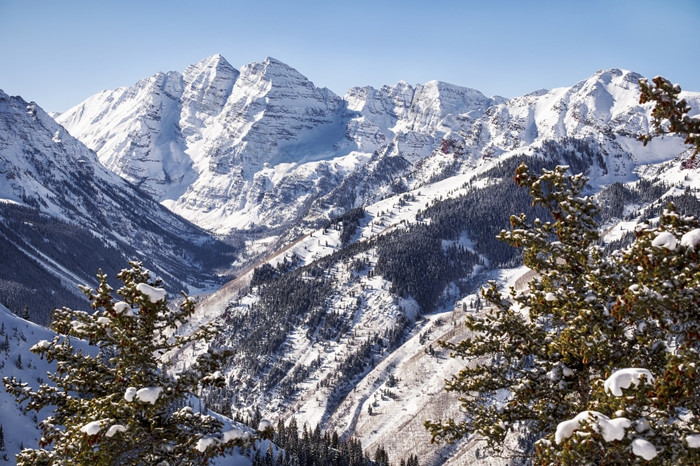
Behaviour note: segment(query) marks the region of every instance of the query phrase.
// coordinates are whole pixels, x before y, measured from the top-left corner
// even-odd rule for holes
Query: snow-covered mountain
[[[271,419],[295,417],[300,421],[361,438],[367,452],[382,444],[396,461],[418,452],[424,464],[504,464],[496,458],[485,458],[479,442],[468,440],[454,446],[431,446],[422,421],[452,415],[458,404],[443,391],[443,380],[456,372],[461,365],[439,350],[437,340],[462,339],[467,335],[459,324],[464,312],[479,312],[478,288],[487,278],[507,285],[523,286],[527,270],[509,267],[518,262],[514,252],[492,240],[497,232],[508,225],[508,215],[530,210],[530,199],[512,184],[513,169],[524,160],[534,169],[564,163],[591,176],[590,193],[599,195],[606,209],[603,218],[606,243],[621,240],[641,218],[652,217],[670,199],[698,214],[699,175],[682,164],[689,152],[678,137],[660,138],[645,148],[635,137],[649,130],[648,108],[637,105],[636,74],[612,70],[598,73],[572,87],[540,92],[495,104],[473,120],[444,131],[438,147],[427,155],[409,156],[398,138],[373,153],[365,164],[347,175],[337,187],[314,203],[330,210],[353,204],[357,198],[367,199],[363,210],[300,236],[266,259],[267,265],[248,271],[200,303],[199,320],[219,318],[229,330],[221,339],[238,350],[227,371],[229,387],[209,400],[215,406],[245,411],[259,406]],[[402,184],[393,196],[389,190],[377,196],[377,187],[396,186],[397,178]],[[697,93],[686,93],[694,109],[699,109]],[[369,113],[378,120],[398,111]],[[356,105],[358,112],[377,107],[375,98],[373,106]],[[384,127],[396,127],[391,119]]]
[[[494,101],[473,90],[436,82],[414,87],[404,83],[376,90],[370,88],[352,89],[344,100],[325,89],[320,89],[294,69],[272,58],[245,66],[238,73],[221,56],[216,55],[186,69],[184,73],[160,73],[133,86],[100,93],[59,116],[57,120],[97,153],[106,166],[150,192],[173,210],[203,227],[219,232],[244,229],[287,227],[307,214],[310,205],[368,162],[374,151],[381,150],[389,156],[400,155],[413,162],[430,154],[443,135],[459,121],[463,126],[483,113]]]
[[[613,69],[596,72],[593,76],[570,87],[560,88],[547,92],[542,91],[513,99],[491,108],[465,135],[466,150],[481,156],[496,157],[505,152],[550,140],[575,139],[592,139],[600,143],[606,152],[615,153],[625,160],[614,163],[606,160],[611,176],[603,182],[630,175],[636,165],[667,160],[685,150],[680,138],[673,138],[674,143],[654,141],[652,145],[645,147],[638,140],[638,135],[650,132],[649,106],[639,106],[639,74],[627,71]],[[687,95],[692,100],[698,103],[698,94]]]
[[[150,192],[176,213],[213,232],[228,233],[233,231],[256,232],[265,237],[285,230],[302,221],[310,224],[389,195],[459,173],[466,173],[484,161],[512,152],[541,147],[544,142],[586,138],[598,142],[602,157],[594,184],[601,185],[635,179],[634,170],[639,164],[670,159],[683,150],[681,139],[643,147],[635,138],[649,129],[649,108],[638,105],[638,74],[617,69],[602,71],[570,87],[538,92],[508,100],[499,97],[489,98],[475,90],[435,81],[413,86],[402,81],[394,86],[351,88],[342,99],[326,89],[320,89],[294,69],[274,59],[248,65],[237,71],[218,54],[179,72],[159,73],[130,87],[101,92],[57,117],[57,121],[94,151],[106,166]]]
[[[212,268],[229,265],[233,248],[222,243],[210,234],[179,217],[102,165],[95,154],[72,136],[39,107],[18,97],[11,97],[0,91],[0,230],[3,264],[13,263],[16,267],[3,267],[0,271],[0,294],[4,303],[17,310],[28,304],[33,317],[45,323],[53,306],[74,304],[78,285],[93,281],[99,268],[113,277],[130,260],[141,260],[162,277],[173,291],[190,287],[212,287],[217,280]]]

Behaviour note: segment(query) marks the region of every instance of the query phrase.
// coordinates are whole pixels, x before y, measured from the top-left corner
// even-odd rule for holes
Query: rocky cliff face
[[[403,154],[412,159],[418,159],[428,155],[443,135],[457,128],[465,128],[494,104],[502,99],[495,100],[487,98],[478,91],[460,87],[437,81],[432,81],[424,85],[411,86],[403,82],[393,86],[385,86],[378,90],[367,87],[350,89],[345,97],[349,111],[358,114],[349,121],[347,137],[356,142],[358,150],[373,151],[384,144],[395,142],[395,151]]]

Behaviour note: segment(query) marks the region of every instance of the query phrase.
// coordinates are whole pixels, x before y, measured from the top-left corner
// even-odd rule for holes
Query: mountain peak
[[[218,69],[234,69],[232,65],[220,54],[215,54],[200,61],[201,64],[206,64],[214,67]]]
[[[262,63],[265,75],[273,75],[277,74],[294,76],[298,78],[300,77],[304,80],[308,81],[308,78],[300,73],[299,71],[287,64],[279,60],[272,57],[267,57]]]
[[[194,108],[185,108],[185,120],[197,125],[194,121],[198,119],[195,115],[199,112],[211,116],[218,114],[229,96],[240,73],[228,63],[222,55],[216,54],[202,60],[198,63],[188,66],[183,73],[183,80],[185,84],[185,90],[182,98],[183,102],[192,103]]]
[[[222,74],[229,75],[238,73],[228,61],[220,54],[216,54],[205,58],[195,64],[189,65],[185,70],[183,74],[186,82],[189,76],[199,74],[206,70],[208,74],[213,76]]]
[[[465,95],[477,96],[481,98],[486,98],[481,92],[475,89],[467,87],[457,85],[437,80],[431,80],[422,87],[425,89],[434,89],[439,92],[458,92]]]
[[[605,69],[599,70],[595,73],[593,77],[602,81],[608,83],[615,80],[621,80],[627,82],[633,82],[634,84],[638,84],[638,80],[643,76],[635,72],[629,70],[616,68],[612,68],[610,69]]]
[[[294,68],[279,60],[272,57],[267,57],[263,62],[254,62],[243,66],[240,73],[244,77],[244,81],[253,80],[250,82],[267,82],[274,87],[315,87],[309,79]]]
[[[272,64],[281,65],[287,67],[289,67],[290,66],[283,62],[282,61],[270,56],[267,56],[263,63],[268,64]]]

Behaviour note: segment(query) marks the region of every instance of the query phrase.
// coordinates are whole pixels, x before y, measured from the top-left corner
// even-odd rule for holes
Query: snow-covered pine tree
[[[617,298],[611,313],[626,325],[624,338],[635,342],[640,353],[627,367],[621,364],[604,382],[598,380],[591,405],[596,412],[583,412],[560,423],[554,436],[539,443],[538,449],[542,462],[582,462],[640,464],[700,464],[700,386],[697,381],[697,369],[700,365],[700,270],[699,266],[700,232],[696,218],[679,216],[672,204],[663,214],[656,228],[643,225],[638,228],[636,241],[615,261],[620,275],[632,277],[631,283]],[[651,81],[640,79],[640,103],[655,102],[652,111],[654,133],[639,137],[645,144],[657,135],[672,133],[685,136],[685,142],[693,146],[693,154],[683,167],[691,170],[698,166],[695,157],[700,151],[700,117],[688,117],[690,109],[685,100],[679,99],[681,87],[658,75]]]
[[[454,356],[467,360],[466,367],[446,382],[446,390],[459,392],[465,418],[425,422],[435,441],[453,441],[475,433],[483,437],[493,449],[502,450],[507,434],[525,435],[535,440],[554,433],[558,423],[589,408],[594,383],[619,365],[638,353],[629,341],[617,337],[624,331],[624,324],[610,314],[615,298],[625,287],[625,276],[615,277],[616,270],[606,261],[597,243],[599,237],[594,217],[599,211],[591,199],[581,195],[586,179],[580,175],[566,175],[567,167],[560,166],[537,177],[530,174],[524,163],[516,170],[515,181],[530,189],[534,202],[548,208],[552,217],[551,221],[536,220],[529,226],[524,215],[511,217],[512,230],[500,232],[499,239],[524,250],[523,263],[538,274],[528,283],[528,289],[522,292],[511,289],[508,297],[502,296],[494,282],[482,292],[489,304],[482,312],[467,315],[466,324],[471,337],[458,343],[442,343]],[[500,452],[509,456],[533,457],[533,450]]]
[[[87,464],[96,465],[119,464],[198,464],[223,453],[234,446],[247,446],[252,438],[237,428],[222,433],[223,424],[216,418],[194,412],[185,402],[203,386],[223,384],[219,367],[227,352],[212,348],[200,355],[190,367],[177,371],[169,365],[169,358],[184,347],[210,341],[216,328],[206,324],[190,334],[180,335],[175,331],[190,319],[195,309],[194,301],[186,296],[179,308],[169,309],[166,303],[166,293],[141,265],[134,262],[129,269],[122,270],[117,276],[124,284],[116,293],[122,300],[115,300],[105,275],[98,273],[98,288],[83,287],[82,291],[88,296],[95,313],[67,309],[56,310],[52,327],[58,334],[52,341],[41,341],[31,349],[48,360],[57,362],[57,371],[48,375],[52,384],[43,384],[35,390],[14,378],[2,379],[7,389],[27,411],[52,406],[53,414],[40,422],[42,433],[39,449],[26,449],[17,455],[17,464]],[[87,340],[96,349],[85,353],[74,348],[71,337]]]
[[[645,224],[638,227],[636,241],[615,262],[620,274],[633,277],[630,285],[618,295],[610,313],[626,326],[619,338],[633,342],[640,354],[629,359],[628,366],[622,361],[605,381],[596,381],[589,409],[592,413],[581,413],[560,423],[555,434],[538,445],[540,459],[545,463],[646,464],[700,464],[700,385],[697,380],[700,355],[700,229],[696,218],[679,216],[671,204],[654,229]]]

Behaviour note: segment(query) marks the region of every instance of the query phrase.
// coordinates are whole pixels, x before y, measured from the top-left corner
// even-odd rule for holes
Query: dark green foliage
[[[99,288],[82,287],[95,311],[91,314],[66,308],[56,310],[52,328],[58,333],[52,341],[40,341],[31,351],[57,363],[57,372],[48,374],[51,384],[43,383],[35,390],[15,378],[3,378],[5,387],[27,411],[51,407],[53,414],[40,423],[42,434],[39,449],[26,449],[17,456],[17,464],[155,464],[165,460],[175,464],[192,464],[220,455],[235,445],[244,446],[249,441],[242,437],[222,441],[222,423],[216,418],[194,412],[184,404],[188,398],[196,395],[204,385],[221,386],[223,381],[218,370],[227,352],[212,348],[200,355],[190,367],[179,371],[176,377],[168,371],[171,356],[182,349],[210,339],[219,328],[203,325],[189,335],[178,335],[176,331],[194,313],[194,301],[186,297],[178,309],[169,309],[160,282],[152,279],[139,263],[132,263],[131,269],[121,271],[118,276],[123,285],[117,292],[122,301],[115,301],[105,275],[99,274]],[[71,337],[85,339],[93,348],[92,352],[84,353],[73,348]],[[198,448],[198,442],[206,438],[217,438],[209,448]]]
[[[649,218],[660,217],[669,203],[673,204],[680,214],[685,215],[691,215],[696,217],[700,217],[700,202],[696,196],[690,193],[683,193],[682,195],[668,196],[663,201],[659,201],[655,203],[649,208],[645,210],[645,218]]]
[[[696,381],[697,369],[700,364],[700,322],[697,317],[697,310],[700,305],[700,275],[698,245],[692,238],[700,237],[697,218],[678,215],[674,207],[669,205],[656,228],[642,225],[637,229],[635,242],[616,258],[617,280],[623,278],[627,286],[620,290],[611,309],[612,316],[625,325],[624,338],[632,343],[636,351],[628,361],[629,366],[649,371],[637,382],[621,386],[621,393],[616,394],[599,383],[591,388],[591,407],[611,418],[620,418],[630,424],[623,438],[613,442],[605,439],[593,418],[577,427],[582,435],[575,435],[553,442],[551,437],[538,443],[538,451],[542,462],[629,464],[697,464],[700,459],[698,448],[689,448],[689,438],[700,431],[697,414],[700,410],[700,390]],[[635,442],[649,442],[653,449],[653,457],[643,460],[634,453]],[[622,358],[617,368],[626,367]]]
[[[669,202],[673,203],[682,214],[700,216],[700,202],[694,194],[688,192],[678,195],[667,196],[662,200],[658,199],[668,192],[671,187],[657,180],[640,179],[636,184],[626,186],[620,183],[615,183],[603,189],[597,197],[601,210],[598,220],[602,223],[612,219],[620,219],[629,220],[639,217],[646,219],[660,217],[664,209]],[[631,204],[637,204],[644,207],[639,208],[624,215],[624,208]]]
[[[389,458],[388,454],[382,445],[378,445],[376,449],[374,456],[374,461],[377,466],[389,466]]]
[[[611,185],[602,190],[598,197],[598,201],[601,206],[601,212],[606,220],[615,218],[619,219],[623,218],[623,213],[625,207],[638,199],[634,194],[631,189],[618,182]]]
[[[450,281],[464,276],[466,271],[471,269],[479,260],[477,255],[463,248],[453,247],[447,251],[443,250],[442,241],[439,236],[432,235],[428,226],[418,226],[387,235],[378,247],[378,259],[375,273],[381,275],[392,283],[392,291],[402,297],[414,297],[425,313],[433,311],[444,288]]]
[[[363,454],[361,442],[355,438],[340,439],[336,433],[322,432],[318,426],[312,430],[307,429],[305,424],[300,432],[296,420],[292,418],[286,426],[282,420],[278,423],[275,434],[274,443],[285,451],[285,456],[282,460],[279,456],[274,464],[281,466],[285,464],[304,466],[373,466],[381,464],[388,464],[388,455],[384,456],[386,463],[379,463],[371,460]],[[382,449],[384,454],[387,452]]]
[[[542,155],[546,162],[541,162],[539,167],[537,162],[527,161],[529,167],[535,172],[539,172],[543,169],[551,169],[558,165],[567,165],[572,173],[588,173],[591,169],[596,167],[600,169],[604,175],[607,174],[608,169],[603,155],[609,155],[600,142],[592,138],[577,139],[577,138],[568,137],[560,140],[547,140],[543,142],[542,147],[537,150],[537,153]],[[513,167],[512,173],[518,167]]]
[[[260,301],[254,305],[255,318],[250,320],[247,316],[227,314],[225,318],[226,324],[231,326],[232,336],[239,334],[244,334],[249,337],[251,346],[248,350],[255,354],[266,355],[275,352],[286,337],[286,330],[303,320],[308,323],[310,329],[315,329],[319,323],[325,310],[323,306],[326,299],[333,290],[331,285],[323,275],[322,269],[316,267],[302,269],[282,276],[263,287],[260,293]]]
[[[436,307],[443,290],[451,282],[468,276],[475,265],[503,266],[516,264],[519,259],[516,252],[496,240],[495,235],[508,224],[508,212],[516,208],[530,213],[532,209],[529,198],[517,190],[509,177],[503,180],[501,164],[484,176],[494,177],[493,183],[484,188],[471,190],[467,194],[457,198],[438,201],[420,213],[418,217],[429,221],[400,229],[378,239],[376,243],[379,257],[375,272],[391,281],[394,292],[403,297],[413,297],[419,304],[423,312],[432,312]],[[464,233],[473,243],[473,251],[456,243]],[[443,248],[443,240],[456,244]],[[504,166],[509,166],[513,161],[505,161]]]
[[[340,237],[342,245],[347,245],[353,237],[362,220],[365,218],[365,213],[364,208],[361,207],[350,210],[341,216],[329,222],[331,227],[339,227],[341,231],[341,235]]]
[[[250,286],[255,287],[269,282],[278,276],[278,271],[271,265],[266,263],[261,266],[254,269],[253,275],[251,279]]]
[[[411,454],[407,460],[402,459],[400,463],[400,466],[419,466],[418,456]]]

